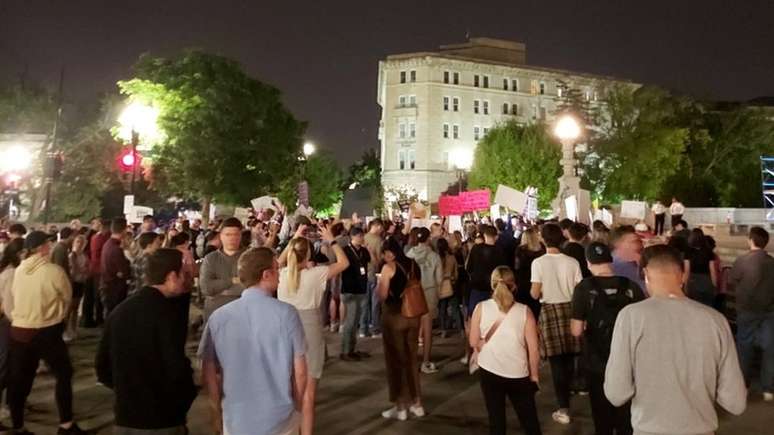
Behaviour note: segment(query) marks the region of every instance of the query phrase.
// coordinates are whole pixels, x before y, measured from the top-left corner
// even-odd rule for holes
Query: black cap
[[[54,239],[56,237],[42,231],[37,230],[31,232],[26,236],[25,241],[25,249],[29,251],[34,250],[45,244],[45,243]]]
[[[591,264],[599,264],[612,263],[613,260],[610,249],[606,244],[599,242],[592,242],[587,246],[586,251],[586,255],[587,261]]]

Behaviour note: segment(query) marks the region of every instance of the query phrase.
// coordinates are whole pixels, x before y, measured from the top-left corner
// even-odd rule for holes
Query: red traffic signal
[[[137,153],[130,150],[125,150],[120,154],[118,161],[120,167],[122,171],[127,172],[134,170],[136,164],[140,163],[141,156]]]

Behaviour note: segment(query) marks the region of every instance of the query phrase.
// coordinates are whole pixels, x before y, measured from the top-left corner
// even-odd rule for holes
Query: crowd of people
[[[542,433],[535,393],[539,390],[541,361],[547,361],[557,404],[550,418],[563,426],[573,421],[572,396],[588,393],[596,434],[710,433],[717,429],[716,403],[735,415],[744,412],[758,348],[763,350],[759,382],[765,401],[774,401],[774,261],[765,251],[770,234],[757,226],[749,230],[749,250],[725,274],[711,238],[682,220],[673,202],[671,235],[662,238],[663,215],[649,236],[626,224],[611,229],[598,221],[589,226],[568,220],[525,223],[519,218],[467,220],[461,229],[450,231],[446,220],[418,227],[410,214],[407,220],[317,219],[260,209],[245,222],[233,217],[211,221],[207,227],[182,218],[161,229],[150,215],[139,225],[128,225],[125,219],[93,220],[88,228],[75,221],[65,228],[29,231],[18,223],[7,228],[0,263],[0,390],[5,389],[13,433],[26,434],[24,408],[37,372],[50,371],[56,379],[55,397],[60,419],[59,434],[85,433],[73,420],[72,366],[67,343],[78,339],[78,328],[103,328],[95,362],[98,381],[115,392],[115,434],[187,434],[186,417],[201,385],[206,390],[216,434],[313,434],[316,394],[328,357],[326,333],[340,333],[339,360],[352,365],[372,357],[357,344],[366,337],[382,339],[389,406],[380,416],[401,421],[426,416],[421,379],[441,371],[432,344],[439,337],[458,339],[460,362],[478,377],[492,434],[506,434],[506,399],[510,401],[526,434]],[[191,324],[202,328],[197,357],[201,364],[201,381],[197,380],[184,346],[197,333]],[[736,298],[736,338],[724,314],[727,286],[734,286]],[[201,307],[202,322],[191,322],[191,306]]]

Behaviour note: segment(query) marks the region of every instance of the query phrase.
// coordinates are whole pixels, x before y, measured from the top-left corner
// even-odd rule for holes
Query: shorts
[[[425,298],[428,308],[428,313],[432,319],[436,319],[438,316],[439,294],[438,288],[431,288],[429,289],[423,289],[424,291]]]

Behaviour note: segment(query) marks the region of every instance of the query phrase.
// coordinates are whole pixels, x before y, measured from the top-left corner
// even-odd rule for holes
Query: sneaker
[[[413,416],[417,418],[421,418],[425,416],[426,415],[425,411],[423,407],[419,405],[413,405],[409,407],[409,411]]]
[[[460,358],[459,362],[462,364],[467,366],[469,363],[469,357],[470,356],[466,355],[461,358]]]
[[[434,363],[430,362],[423,362],[421,366],[421,372],[425,374],[433,374],[438,372],[438,370]]]
[[[334,322],[335,323],[331,323],[330,328],[330,332],[335,333],[337,333],[339,329],[339,324]]]
[[[366,334],[362,333],[359,333],[358,336],[358,338],[366,338]]]
[[[565,409],[561,409],[552,413],[552,419],[558,423],[565,425],[569,424],[571,421],[570,417]]]
[[[408,418],[408,414],[406,410],[398,410],[397,407],[393,407],[381,413],[383,418],[388,419],[396,419],[400,421],[406,421]]]
[[[81,429],[77,424],[73,423],[71,427],[67,429],[65,429],[60,426],[57,432],[57,435],[85,435],[88,433],[87,432]]]
[[[774,393],[770,392],[764,392],[763,395],[763,400],[766,402],[770,402],[774,401]]]

